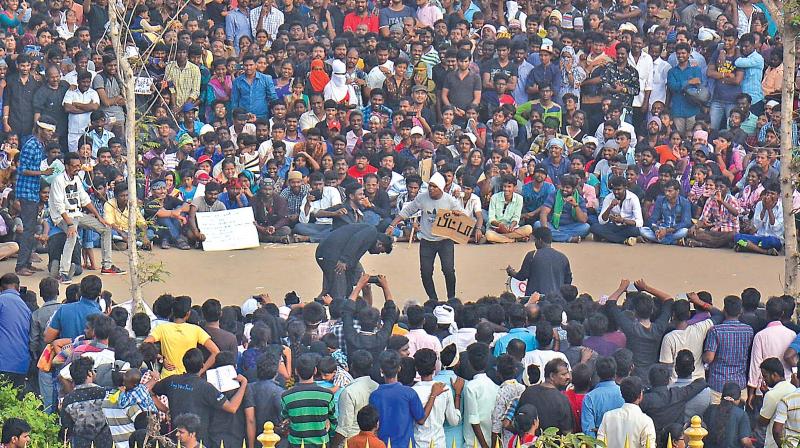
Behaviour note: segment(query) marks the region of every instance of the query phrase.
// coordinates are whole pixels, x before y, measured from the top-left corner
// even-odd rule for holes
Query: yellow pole
[[[274,425],[272,422],[266,421],[263,427],[263,431],[257,438],[258,442],[260,442],[263,448],[274,448],[278,443],[280,441],[280,437],[274,433]]]
[[[629,438],[627,434],[625,440],[624,444],[624,448],[630,448],[629,443]]]
[[[683,432],[688,440],[687,446],[691,448],[702,448],[704,445],[703,438],[708,435],[708,431],[702,427],[702,419],[696,415],[692,417],[690,427]]]

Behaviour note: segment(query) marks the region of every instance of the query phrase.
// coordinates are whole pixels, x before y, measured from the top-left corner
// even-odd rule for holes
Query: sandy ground
[[[621,278],[635,279],[644,278],[654,286],[674,294],[698,290],[708,290],[719,304],[726,294],[739,294],[745,287],[756,287],[766,296],[782,293],[783,258],[737,253],[729,250],[695,249],[640,244],[633,247],[603,243],[584,242],[580,244],[555,244],[555,248],[565,253],[571,262],[575,284],[581,292],[587,292],[596,297],[613,291]],[[180,251],[174,248],[166,251],[157,249],[145,257],[148,262],[162,262],[170,273],[165,282],[145,285],[145,299],[150,303],[161,293],[167,292],[177,295],[191,295],[196,303],[213,297],[225,304],[240,304],[250,295],[267,293],[281,302],[284,294],[293,290],[305,300],[309,300],[320,292],[321,273],[314,259],[315,244],[282,245],[268,244],[254,249],[223,252]],[[486,294],[497,294],[505,290],[507,277],[503,269],[509,264],[518,269],[526,252],[533,249],[532,243],[517,243],[508,245],[456,246],[457,295],[464,300],[474,300]],[[401,243],[388,255],[366,255],[361,261],[368,273],[387,275],[396,301],[424,300],[425,296],[419,276],[418,246]],[[128,300],[129,280],[126,276],[102,276],[105,288],[113,293],[115,301]],[[445,296],[444,281],[437,265],[434,277],[440,297]],[[114,262],[121,267],[127,267],[126,255],[121,252],[114,252]],[[23,280],[23,284],[37,290],[39,275]],[[2,272],[12,271],[14,261],[0,261]]]

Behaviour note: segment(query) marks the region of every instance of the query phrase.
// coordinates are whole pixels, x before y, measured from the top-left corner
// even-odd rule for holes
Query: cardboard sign
[[[135,80],[134,91],[136,95],[149,95],[152,93],[151,88],[153,84],[153,79],[148,77],[136,77]]]
[[[259,246],[258,234],[254,222],[253,208],[247,207],[238,209],[215,212],[196,213],[198,228],[205,235],[206,239],[203,243],[203,251],[220,251],[250,248]]]
[[[438,209],[432,228],[433,235],[448,238],[459,244],[466,244],[472,235],[476,224],[476,220],[464,215],[457,216],[450,210]]]

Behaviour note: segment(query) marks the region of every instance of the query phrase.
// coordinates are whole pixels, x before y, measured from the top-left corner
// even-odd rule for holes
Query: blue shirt
[[[560,163],[556,165],[549,154],[542,162],[542,166],[547,170],[549,179],[555,184],[559,184],[562,176],[569,173],[570,167],[570,162],[566,157],[562,156]]]
[[[32,176],[24,175],[24,171],[39,171],[41,168],[41,163],[45,158],[43,144],[35,137],[30,137],[24,144],[21,149],[17,174],[16,190],[16,198],[34,202],[39,202],[40,181],[41,176],[37,175]]]
[[[262,73],[256,72],[252,83],[250,83],[245,74],[241,75],[234,80],[232,84],[231,103],[231,109],[242,108],[255,115],[260,118],[267,118],[268,112],[268,105],[270,101],[276,98],[276,93],[272,77]]]
[[[242,201],[242,206],[240,207],[237,201],[233,198],[231,198],[228,192],[223,192],[225,193],[220,194],[218,198],[220,202],[221,202],[226,206],[226,210],[230,210],[240,208],[248,207],[250,206],[248,198],[244,195]]]
[[[0,372],[5,372],[19,374],[25,374],[28,370],[30,361],[29,348],[29,336],[31,321],[31,311],[21,298],[20,293],[14,289],[8,289],[0,293]]]
[[[762,84],[764,65],[764,59],[757,51],[753,51],[750,55],[736,59],[734,65],[738,68],[744,69],[744,77],[741,86],[742,92],[750,95],[752,99],[752,105],[764,99]]]
[[[561,91],[562,77],[561,70],[558,64],[551,63],[547,64],[549,65],[539,64],[534,66],[529,73],[525,84],[526,88],[535,84],[539,85],[539,89],[545,86],[551,86],[553,90],[553,100],[558,102],[561,98],[560,91]]]
[[[498,357],[506,352],[507,347],[511,340],[518,339],[524,342],[526,346],[526,352],[536,350],[538,347],[538,343],[534,335],[525,328],[511,328],[508,333],[496,341],[493,352],[494,357]]]
[[[462,448],[464,444],[463,429],[463,419],[456,425],[450,425],[445,419],[444,428],[446,442],[445,444],[446,448],[451,448],[455,445],[455,448]],[[451,384],[459,377],[451,370],[441,370],[433,376],[433,381],[440,382],[446,384]],[[449,389],[455,401],[455,390],[451,387]],[[460,411],[461,411],[463,416],[464,408],[464,404],[462,400]]]
[[[688,85],[688,81],[693,78],[702,79],[701,68],[687,64],[687,68],[683,69],[679,66],[675,66],[668,71],[667,85],[672,95],[672,107],[673,117],[680,118],[686,118],[694,116],[700,112],[700,107],[690,101],[684,92],[684,88]]]
[[[59,337],[73,339],[78,336],[84,334],[86,319],[89,315],[101,313],[101,309],[97,301],[81,297],[78,302],[62,305],[56,312],[51,319],[49,327],[59,331]]]
[[[388,446],[390,439],[393,446],[405,448],[409,446],[409,441],[413,441],[413,432],[416,421],[421,420],[425,415],[424,407],[418,395],[412,388],[398,382],[389,384],[382,384],[369,396],[369,404],[376,408],[380,417],[378,436]]]
[[[229,12],[225,19],[225,32],[227,37],[232,40],[235,50],[239,53],[239,39],[243,36],[253,37],[252,36],[249,14],[243,13],[240,9],[236,9]]]
[[[593,390],[586,394],[582,402],[581,419],[581,426],[584,433],[595,438],[605,412],[620,408],[624,405],[624,400],[621,395],[620,387],[612,380],[599,382]]]
[[[545,201],[550,194],[555,192],[555,187],[552,183],[544,182],[541,187],[541,188],[538,192],[534,190],[534,182],[530,182],[522,187],[523,204],[523,213],[528,213],[532,212],[543,205]]]
[[[654,206],[650,219],[651,226],[656,227],[672,228],[676,230],[691,227],[692,223],[692,208],[687,198],[680,196],[677,197],[677,201],[674,208],[669,202],[664,195],[659,195],[656,200]]]

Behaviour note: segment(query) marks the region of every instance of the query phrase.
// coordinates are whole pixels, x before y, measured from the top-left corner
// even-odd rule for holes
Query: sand
[[[745,287],[756,287],[766,296],[782,293],[783,258],[750,254],[739,254],[730,250],[698,249],[642,244],[632,247],[603,243],[585,242],[580,244],[554,244],[555,248],[569,256],[573,272],[574,282],[581,292],[588,292],[596,298],[613,291],[621,278],[635,279],[644,278],[652,285],[673,294],[703,290],[708,290],[719,304],[727,294],[739,294]],[[255,249],[221,252],[183,251],[173,248],[169,250],[155,249],[144,257],[148,263],[161,262],[170,274],[163,283],[152,283],[145,286],[145,299],[151,303],[161,293],[167,292],[177,295],[189,295],[198,303],[208,298],[217,298],[225,305],[240,304],[249,296],[267,293],[281,303],[285,292],[294,291],[304,300],[310,300],[320,292],[321,273],[314,259],[315,244],[301,244],[289,245],[267,244]],[[504,268],[509,264],[517,270],[526,252],[533,249],[532,243],[516,243],[506,245],[456,246],[457,296],[466,302],[488,294],[497,294],[505,290],[507,277]],[[418,248],[416,244],[399,243],[390,255],[367,255],[361,260],[367,273],[386,275],[396,300],[401,303],[411,300],[424,301],[426,297],[419,277]],[[115,302],[127,300],[129,296],[129,277],[124,276],[102,276],[104,287],[113,293]],[[434,276],[440,297],[445,296],[444,281],[437,263]],[[42,273],[23,279],[23,285],[36,290]],[[114,252],[114,263],[127,269],[127,258],[123,252]],[[0,261],[0,266],[7,272],[14,268],[14,260]],[[383,301],[378,292],[376,304]]]

